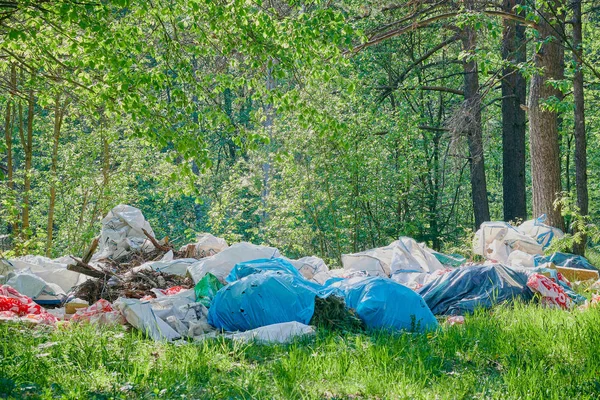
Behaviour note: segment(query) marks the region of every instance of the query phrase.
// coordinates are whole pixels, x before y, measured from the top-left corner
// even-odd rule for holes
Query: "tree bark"
[[[526,61],[525,26],[513,20],[503,19],[504,28],[503,32],[502,53],[503,59],[511,63],[503,69],[503,78],[501,83],[502,91],[502,133],[503,155],[503,204],[504,220],[509,221],[527,218],[526,191],[526,176],[525,172],[526,158],[526,142],[525,138],[526,122],[525,111],[521,106],[526,104],[526,81],[523,75],[513,64]],[[506,13],[514,13],[514,7],[522,2],[522,0],[504,0],[503,8]]]
[[[574,56],[576,63],[576,68],[573,79],[574,113],[575,160],[577,203],[581,215],[587,215],[589,211],[589,207],[587,175],[587,150],[585,120],[584,87],[584,80],[582,66],[582,19],[581,0],[572,0],[571,4],[573,11],[573,40]],[[584,255],[586,244],[586,237],[584,236],[580,243],[576,243],[573,247],[573,252],[580,255]]]
[[[22,235],[25,240],[29,238],[29,229],[30,223],[29,219],[30,203],[31,176],[32,170],[32,153],[33,131],[33,123],[35,100],[33,90],[30,88],[28,98],[27,130],[27,135],[26,140],[23,145],[25,152],[25,172],[23,194],[23,204],[22,227]]]
[[[10,96],[7,100],[7,105],[5,119],[5,138],[7,150],[7,172],[8,188],[12,190],[14,186],[13,181],[13,165],[12,142],[12,122],[11,118],[12,108],[12,99]],[[15,69],[14,63],[11,66],[11,89],[14,89],[12,85],[13,79],[12,79]]]
[[[476,229],[484,222],[490,220],[490,218],[484,162],[481,116],[481,96],[479,90],[479,84],[477,63],[472,59],[468,59],[463,62],[464,77],[464,92],[466,107],[465,118],[469,150],[469,158],[471,177],[472,200],[475,220]],[[464,28],[462,40],[464,51],[470,53],[474,52],[476,45],[476,35],[475,30],[471,27]]]
[[[561,95],[560,91],[549,84],[548,80],[560,80],[563,76],[563,62],[564,52],[562,48],[562,39],[556,33],[560,28],[562,20],[559,1],[548,1],[544,9],[539,11],[540,15],[538,28],[541,47],[534,55],[534,61],[537,72],[532,77],[530,86],[529,107],[530,135],[531,169],[533,192],[533,212],[535,217],[546,213],[548,224],[564,230],[564,221],[562,217],[560,207],[555,207],[555,201],[559,198],[562,188],[560,170],[559,135],[558,128],[558,113],[543,107],[543,102],[552,97],[560,99]]]
[[[52,160],[51,169],[50,196],[48,213],[47,232],[46,253],[46,257],[50,257],[53,240],[53,229],[55,205],[57,174],[58,152],[60,133],[63,118],[64,108],[61,108],[60,99],[60,95],[57,95],[55,101],[54,119],[53,140]]]

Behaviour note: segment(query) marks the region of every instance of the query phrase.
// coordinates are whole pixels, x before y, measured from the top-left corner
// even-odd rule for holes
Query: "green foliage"
[[[162,398],[166,399],[219,398],[404,398],[419,399],[442,398],[595,398],[598,390],[597,372],[600,367],[597,349],[600,344],[600,312],[596,307],[584,312],[545,309],[538,306],[518,304],[514,307],[500,307],[491,312],[480,311],[467,318],[464,326],[445,327],[429,334],[368,332],[357,334],[318,330],[316,337],[298,340],[286,345],[242,344],[223,339],[214,339],[180,345],[156,342],[143,338],[139,332],[125,332],[119,328],[109,329],[86,325],[50,331],[6,324],[0,324],[0,392],[11,398]]]

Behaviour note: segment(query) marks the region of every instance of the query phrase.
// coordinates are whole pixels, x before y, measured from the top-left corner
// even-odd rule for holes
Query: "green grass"
[[[600,309],[568,312],[518,304],[513,307],[500,307],[491,312],[479,312],[467,318],[465,326],[446,327],[427,335],[374,332],[367,334],[342,334],[320,330],[316,336],[285,345],[241,344],[219,339],[193,344],[158,344],[144,338],[136,332],[126,333],[121,329],[101,329],[91,326],[52,330],[33,330],[15,325],[0,324],[0,398],[65,398],[69,399],[146,398],[202,399],[245,398],[272,399],[306,398],[457,399],[469,398],[534,399],[598,398],[600,391]]]

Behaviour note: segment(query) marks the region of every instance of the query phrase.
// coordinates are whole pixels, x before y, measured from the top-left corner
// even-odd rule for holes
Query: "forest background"
[[[0,142],[0,231],[5,254],[79,254],[99,231],[101,218],[117,203],[139,206],[159,237],[167,235],[174,242],[183,245],[205,230],[231,242],[246,241],[278,247],[286,256],[317,255],[338,266],[341,255],[387,244],[402,235],[423,241],[436,249],[469,253],[470,233],[485,220],[518,221],[547,214],[547,222],[570,233],[562,245],[579,254],[598,243],[600,188],[599,118],[595,111],[600,100],[599,36],[600,6],[596,1],[515,0],[493,1],[459,0],[340,1],[186,0],[153,1],[113,0],[10,0],[0,2],[0,108],[4,141]]]

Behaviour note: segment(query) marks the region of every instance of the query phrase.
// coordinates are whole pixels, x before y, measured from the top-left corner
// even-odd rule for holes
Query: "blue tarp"
[[[286,260],[281,258],[274,258],[272,259],[258,259],[239,263],[235,265],[226,279],[227,282],[233,282],[252,274],[268,271],[277,271],[290,274],[300,278],[302,278],[302,276],[294,266]]]
[[[515,299],[529,300],[533,297],[533,293],[527,286],[528,274],[524,271],[520,271],[501,265],[483,265],[463,267],[444,274],[423,286],[418,292],[423,298],[433,313],[437,315],[460,315],[473,312],[478,307],[490,308],[494,304]]]
[[[295,321],[305,324],[309,323],[314,313],[315,297],[318,291],[319,285],[314,285],[302,278],[291,274],[273,271],[268,271],[248,275],[220,289],[213,301],[208,316],[208,322],[216,328],[231,331],[244,331],[272,324]]]
[[[358,315],[368,328],[375,329],[415,330],[420,331],[431,330],[437,328],[439,324],[422,297],[410,289],[387,278],[379,277],[359,277],[333,282],[324,292],[343,295],[347,306],[355,310]]]
[[[558,266],[570,268],[574,268],[592,270],[597,270],[599,269],[589,263],[589,261],[583,256],[560,252],[556,252],[548,256],[535,255],[534,260],[535,266],[537,266],[550,262]]]

